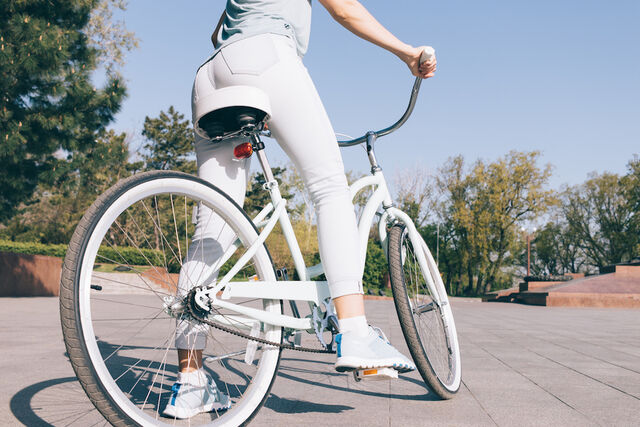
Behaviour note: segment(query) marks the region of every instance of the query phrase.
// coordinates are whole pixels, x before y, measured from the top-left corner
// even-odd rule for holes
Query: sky
[[[625,174],[627,162],[640,153],[640,2],[636,0],[537,0],[432,1],[428,0],[366,0],[362,2],[376,18],[401,40],[414,46],[431,45],[437,50],[438,70],[435,77],[424,82],[413,116],[399,131],[378,141],[377,158],[389,178],[418,167],[434,174],[451,156],[462,154],[469,165],[478,159],[493,161],[513,150],[542,152],[540,166],[550,163],[555,167],[550,183],[553,188],[582,183],[592,171]],[[131,0],[127,11],[120,16],[141,41],[138,49],[128,54],[123,72],[130,93],[112,128],[134,134],[134,146],[142,141],[140,134],[145,116],[154,117],[172,105],[190,119],[190,93],[196,69],[213,52],[209,37],[224,7],[224,0]],[[391,54],[352,35],[334,21],[317,0],[313,2],[312,32],[309,50],[304,59],[336,131],[356,137],[391,124],[404,112],[413,80],[404,63]],[[345,168],[365,173],[369,167],[364,150],[356,147],[343,149]],[[275,142],[267,145],[267,153],[274,164],[286,164],[286,158]]]

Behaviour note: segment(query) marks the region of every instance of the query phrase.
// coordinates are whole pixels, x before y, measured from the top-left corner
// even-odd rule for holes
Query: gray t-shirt
[[[298,55],[302,57],[307,51],[310,33],[311,15],[311,0],[227,0],[226,11],[226,18],[218,35],[217,43],[219,48],[235,41],[259,34],[270,33],[285,35],[293,38],[296,42]]]

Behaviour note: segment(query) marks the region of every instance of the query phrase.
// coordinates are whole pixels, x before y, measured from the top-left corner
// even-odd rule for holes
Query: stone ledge
[[[547,297],[547,306],[583,307],[614,308],[640,308],[640,294],[617,294],[595,293],[559,293],[551,292]]]
[[[18,254],[7,252],[0,252],[0,297],[22,297],[45,296],[58,296],[62,264],[62,259],[55,257],[39,255]]]

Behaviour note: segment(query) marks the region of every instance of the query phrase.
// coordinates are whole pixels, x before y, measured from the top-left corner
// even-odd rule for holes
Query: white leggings
[[[311,79],[296,51],[295,42],[286,36],[264,34],[235,42],[225,47],[197,72],[192,97],[194,103],[213,89],[236,85],[257,86],[269,96],[272,111],[269,128],[276,140],[292,161],[304,180],[316,212],[320,254],[332,297],[362,293],[362,274],[360,270],[358,233],[355,215],[341,156],[331,124]],[[234,140],[216,144],[197,136],[195,144],[199,176],[229,194],[239,205],[244,203],[250,159],[239,161],[233,156],[233,148],[243,140]],[[227,247],[233,238],[220,220],[214,217],[209,209],[201,207],[198,212],[196,231],[180,274],[179,293],[185,295],[192,286],[205,284],[197,279],[209,276],[206,271],[222,254],[222,248]],[[176,347],[183,349],[203,349],[206,343],[207,328],[194,328],[187,322],[179,321]]]

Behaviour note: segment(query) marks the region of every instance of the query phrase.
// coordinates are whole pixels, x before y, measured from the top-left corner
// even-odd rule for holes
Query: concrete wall
[[[547,296],[546,303],[547,306],[582,307],[617,308],[640,309],[640,294],[616,294],[594,293],[568,293],[564,294],[558,293],[551,293]]]
[[[625,265],[623,266],[616,266],[615,273],[616,277],[622,277],[635,278],[640,281],[640,266]]]
[[[17,254],[5,252],[0,252],[0,297],[51,296],[58,296],[61,273],[62,259],[60,258],[38,255]]]

